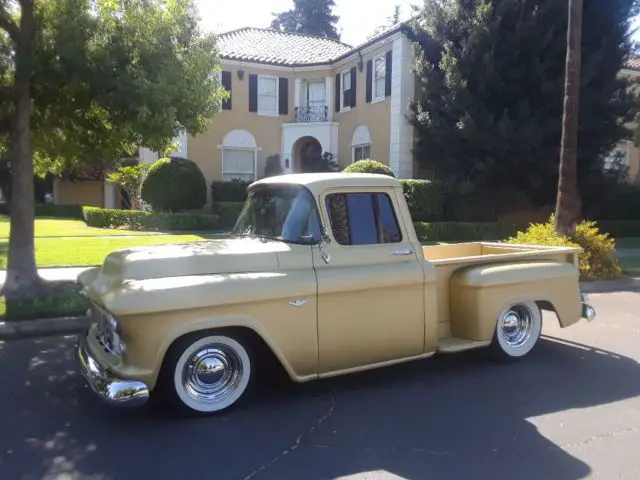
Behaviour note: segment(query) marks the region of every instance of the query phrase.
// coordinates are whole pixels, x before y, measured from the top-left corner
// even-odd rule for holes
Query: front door
[[[313,247],[314,261],[318,284],[318,317],[319,373],[324,374],[422,354],[424,350],[424,275],[411,242],[395,213],[397,206],[396,191],[390,188],[371,191],[328,192],[321,197],[321,208],[332,242]],[[330,257],[328,264],[323,258],[323,254]]]

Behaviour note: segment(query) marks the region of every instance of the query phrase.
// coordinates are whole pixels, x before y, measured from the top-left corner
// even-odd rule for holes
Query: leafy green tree
[[[134,165],[120,166],[114,171],[107,174],[105,179],[109,182],[117,186],[127,193],[130,199],[132,208],[138,210],[141,204],[140,192],[142,183],[151,165],[146,163],[141,163]]]
[[[416,61],[415,69],[420,81],[420,87],[412,106],[411,120],[416,128],[418,140],[415,152],[423,167],[431,171],[434,179],[470,184],[487,202],[487,209],[499,210],[508,207],[511,200],[521,195],[537,206],[553,205],[557,191],[562,127],[567,26],[567,1],[551,2],[541,0],[426,0],[415,21]],[[603,156],[620,140],[631,135],[624,123],[632,120],[638,109],[637,95],[629,88],[631,80],[618,74],[631,47],[630,20],[638,11],[637,0],[590,1],[584,5],[583,21],[582,58],[577,159],[579,184],[583,191],[598,183],[602,177]]]
[[[271,28],[285,32],[300,33],[339,40],[340,36],[335,27],[340,17],[332,14],[332,10],[335,6],[335,0],[293,0],[294,8],[284,12],[273,14],[273,19],[271,23]]]
[[[33,171],[59,173],[87,164],[109,166],[123,157],[130,157],[139,146],[160,150],[168,148],[173,137],[184,130],[193,135],[205,130],[225,96],[214,75],[219,68],[215,37],[200,33],[197,9],[193,0],[116,1],[112,0],[0,0],[0,134],[9,146],[12,174],[12,203],[7,279],[2,292],[9,297],[31,295],[46,287],[37,272],[34,255],[34,208]]]

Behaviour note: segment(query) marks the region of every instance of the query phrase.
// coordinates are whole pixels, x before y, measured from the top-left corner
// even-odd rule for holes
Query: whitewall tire
[[[226,410],[238,403],[245,395],[253,382],[254,372],[250,349],[240,336],[230,334],[210,333],[180,339],[168,353],[164,382],[164,386],[171,402],[184,412],[199,414],[210,414]]]
[[[518,360],[530,353],[537,344],[541,334],[542,326],[542,312],[535,302],[524,302],[511,305],[503,310],[498,317],[491,347],[492,352],[496,359],[510,361]]]

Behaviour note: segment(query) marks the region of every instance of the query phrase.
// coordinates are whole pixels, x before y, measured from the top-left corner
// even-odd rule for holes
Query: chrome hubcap
[[[196,401],[209,404],[213,404],[225,401],[238,387],[243,377],[243,366],[240,358],[236,351],[227,345],[216,344],[205,347],[194,353],[184,367],[182,377],[186,393]]]
[[[515,348],[520,347],[526,343],[530,337],[533,329],[533,315],[529,308],[522,305],[516,305],[508,310],[503,316],[500,323],[500,333],[505,342],[510,346]]]

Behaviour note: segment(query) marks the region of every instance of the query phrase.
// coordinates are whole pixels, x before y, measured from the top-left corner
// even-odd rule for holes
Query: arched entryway
[[[305,136],[300,138],[294,143],[292,151],[293,157],[293,171],[304,173],[318,171],[317,164],[322,161],[323,150],[319,141],[314,136]]]

